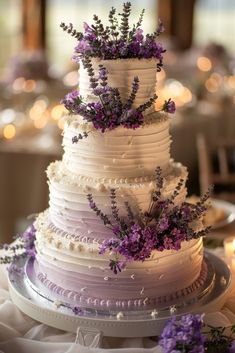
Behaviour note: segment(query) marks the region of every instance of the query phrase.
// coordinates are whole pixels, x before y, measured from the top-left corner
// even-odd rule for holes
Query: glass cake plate
[[[78,328],[92,330],[96,332],[102,332],[103,336],[120,337],[148,337],[160,334],[167,320],[173,315],[180,316],[188,312],[203,313],[219,310],[223,305],[230,287],[231,279],[230,271],[227,265],[219,258],[209,252],[205,252],[204,260],[207,266],[207,276],[206,280],[201,288],[191,295],[168,303],[159,307],[134,311],[112,311],[104,310],[86,309],[81,313],[74,313],[71,308],[71,303],[62,302],[55,294],[43,291],[37,287],[33,267],[33,259],[21,259],[17,265],[22,271],[16,273],[14,272],[9,274],[9,288],[12,300],[24,313],[38,321],[62,330],[73,332],[77,332]]]

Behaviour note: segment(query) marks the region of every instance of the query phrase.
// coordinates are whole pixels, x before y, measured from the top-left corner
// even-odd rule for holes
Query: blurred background
[[[75,88],[78,81],[77,66],[71,61],[75,40],[61,30],[60,25],[62,21],[66,23],[72,22],[76,28],[81,30],[84,21],[90,23],[94,12],[105,20],[111,5],[121,9],[123,0],[0,0],[0,193],[0,241],[10,241],[15,233],[22,231],[29,221],[26,217],[47,208],[48,192],[45,170],[50,162],[61,157],[61,132],[64,124],[60,119],[65,111],[59,100],[68,92]],[[158,75],[157,93],[159,97],[157,104],[161,105],[164,100],[170,97],[176,102],[177,112],[172,119],[172,157],[187,166],[189,171],[188,194],[199,194],[207,189],[210,184],[215,184],[214,197],[234,202],[235,198],[235,119],[235,0],[132,0],[133,18],[137,19],[143,6],[146,10],[143,26],[145,33],[154,31],[160,18],[163,22],[166,30],[160,38],[166,49],[164,69]]]

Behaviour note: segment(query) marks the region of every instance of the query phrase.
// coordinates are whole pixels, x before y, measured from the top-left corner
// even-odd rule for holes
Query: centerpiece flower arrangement
[[[147,212],[141,212],[134,213],[131,206],[127,200],[124,204],[126,209],[127,217],[120,217],[116,199],[116,190],[112,188],[110,197],[111,201],[111,216],[108,216],[101,211],[94,201],[92,194],[87,195],[90,207],[102,221],[113,233],[113,237],[104,241],[100,247],[100,255],[108,252],[112,253],[109,264],[110,269],[116,274],[124,269],[128,261],[143,261],[151,256],[153,250],[159,251],[168,250],[179,250],[183,241],[187,241],[201,237],[208,233],[210,227],[204,227],[199,230],[194,230],[193,226],[197,220],[201,219],[207,209],[206,202],[209,197],[209,191],[195,204],[190,204],[186,202],[176,206],[175,201],[184,183],[182,178],[179,182],[171,196],[165,199],[162,194],[163,180],[161,169],[157,168],[155,173],[156,179],[156,189],[152,192],[150,204]]]
[[[170,319],[163,330],[162,334],[160,337],[159,343],[162,349],[163,353],[235,353],[235,343],[234,339],[235,329],[235,325],[228,327],[216,327],[209,325],[205,325],[203,322],[203,315],[195,314],[187,314],[178,319],[174,316]]]
[[[123,3],[123,12],[119,14],[120,22],[116,16],[116,8],[111,8],[109,15],[109,19],[110,25],[105,27],[100,19],[94,14],[94,23],[90,26],[84,22],[84,33],[75,30],[72,24],[66,25],[62,22],[61,27],[77,39],[78,43],[75,49],[74,61],[81,61],[88,74],[90,81],[90,89],[97,100],[87,103],[77,90],[67,94],[62,102],[71,114],[79,114],[87,121],[92,123],[94,127],[103,133],[107,130],[111,130],[121,125],[127,128],[135,129],[141,126],[144,122],[143,112],[154,104],[157,98],[156,94],[143,104],[136,108],[132,108],[139,88],[139,77],[133,77],[132,89],[129,97],[126,103],[122,102],[119,90],[108,85],[108,73],[104,65],[99,65],[99,74],[96,78],[91,58],[97,58],[105,60],[110,59],[121,59],[136,58],[140,59],[153,58],[157,59],[157,70],[160,71],[163,64],[163,54],[165,51],[162,46],[156,39],[164,29],[161,21],[155,32],[144,36],[141,26],[144,13],[144,9],[141,13],[138,22],[130,28],[129,22],[129,18],[131,11],[131,2]],[[170,99],[165,101],[161,110],[170,113],[175,113],[175,103]],[[86,132],[74,137],[72,141],[74,143],[83,138],[89,134]]]

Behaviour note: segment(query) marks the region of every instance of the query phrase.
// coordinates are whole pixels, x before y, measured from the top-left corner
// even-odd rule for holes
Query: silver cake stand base
[[[101,335],[115,337],[149,337],[159,335],[167,321],[172,315],[181,316],[186,313],[206,313],[219,310],[224,304],[230,287],[231,279],[230,271],[227,265],[219,258],[209,252],[205,252],[205,259],[208,269],[208,278],[210,278],[210,286],[209,290],[202,289],[204,293],[198,293],[193,300],[177,303],[168,307],[152,310],[146,310],[120,315],[115,316],[107,313],[100,313],[96,311],[92,311],[88,312],[84,315],[76,315],[65,305],[58,305],[50,296],[45,296],[40,292],[34,289],[33,281],[30,286],[30,280],[27,274],[27,258],[19,262],[18,266],[23,270],[21,274],[15,273],[9,274],[9,288],[11,297],[13,301],[25,314],[38,321],[53,327],[67,331],[73,332],[77,332],[84,345],[89,345],[93,342],[99,342]]]

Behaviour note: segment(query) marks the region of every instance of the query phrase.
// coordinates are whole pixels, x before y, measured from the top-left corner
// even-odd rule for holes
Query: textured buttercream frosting
[[[104,60],[94,58],[91,59],[96,78],[99,74],[99,65],[103,65],[108,71],[108,84],[114,88],[118,88],[122,99],[122,102],[125,103],[129,97],[132,87],[132,83],[135,76],[139,78],[140,85],[133,106],[137,107],[150,99],[156,92],[156,75],[157,59],[128,59]],[[83,66],[82,61],[79,70],[79,89],[81,96],[85,97],[87,101],[93,101],[98,99],[92,93],[90,86],[89,77],[87,71]]]
[[[38,217],[36,224],[36,248],[37,252],[35,267],[39,286],[59,296],[63,300],[74,305],[117,310],[124,308],[128,310],[139,309],[147,306],[154,308],[190,295],[203,284],[206,274],[206,268],[203,264],[203,248],[201,239],[184,242],[179,252],[166,250],[162,252],[153,251],[150,258],[143,262],[137,261],[129,261],[126,270],[116,275],[109,269],[109,259],[112,254],[99,255],[99,248],[103,241],[113,237],[112,231],[106,227],[89,206],[86,194],[92,194],[97,206],[110,217],[110,189],[116,189],[116,200],[120,216],[125,216],[124,202],[129,201],[135,215],[138,210],[147,211],[152,193],[156,188],[155,171],[156,167],[161,167],[164,180],[162,192],[163,199],[171,196],[179,182],[182,181],[182,187],[174,203],[179,205],[185,200],[187,173],[186,168],[170,159],[170,149],[169,120],[167,115],[155,112],[153,107],[145,113],[145,123],[135,130],[120,126],[113,130],[100,133],[89,123],[84,122],[81,117],[71,115],[66,118],[63,140],[64,153],[62,161],[56,161],[48,167],[47,172],[49,187],[49,209]],[[101,60],[93,59],[95,74],[98,75],[98,65],[103,64],[109,72],[109,84],[119,89],[124,103],[129,98],[134,76],[139,76],[140,86],[135,102],[135,107],[146,102],[155,93],[156,79],[156,59],[140,59]],[[95,99],[89,87],[89,78],[81,63],[79,85],[80,93],[87,102]],[[88,137],[73,143],[73,137],[88,131]]]
[[[63,230],[86,236],[91,235],[95,238],[102,238],[113,237],[112,233],[103,223],[90,208],[87,198],[87,194],[91,193],[96,201],[97,206],[101,208],[103,212],[110,215],[111,211],[110,206],[110,189],[116,188],[117,200],[120,216],[125,214],[124,202],[128,201],[135,211],[135,209],[140,209],[144,212],[148,210],[152,192],[156,188],[154,175],[144,178],[127,179],[123,178],[109,179],[102,178],[96,179],[73,174],[67,170],[66,166],[63,162],[57,161],[50,165],[47,172],[49,181],[50,199],[49,205],[50,205],[49,211],[52,220],[55,225]],[[172,161],[170,172],[164,179],[163,196],[167,197],[171,195],[180,179],[186,181],[187,173],[186,168],[179,164],[174,164]],[[183,186],[176,202],[181,203],[185,198],[186,192],[186,188]]]
[[[63,159],[69,171],[87,176],[96,177],[120,178],[152,175],[157,166],[161,167],[164,174],[169,167],[171,139],[169,133],[169,120],[167,116],[154,113],[155,119],[152,118],[151,122],[147,123],[135,130],[125,128],[121,126],[105,133],[102,133],[96,130],[92,130],[86,139],[79,140],[79,143],[73,143],[71,139],[84,131],[84,126],[79,124],[79,120],[75,117],[70,118],[65,125],[63,143],[65,153]],[[87,131],[89,131],[89,126],[86,127]]]
[[[75,297],[78,303],[88,306],[98,306],[114,309],[120,306],[132,309],[136,306],[140,308],[144,305],[165,303],[171,299],[176,299],[180,296],[186,296],[203,283],[203,276],[200,277],[203,258],[202,240],[198,239],[183,243],[180,251],[169,250],[162,252],[154,251],[149,259],[143,262],[133,261],[128,264],[126,270],[116,276],[109,270],[109,254],[100,256],[99,251],[99,243],[84,238],[82,239],[76,238],[71,234],[63,232],[51,224],[47,212],[40,215],[36,224],[37,234],[36,248],[38,252],[36,270],[39,280],[49,287],[57,288],[58,286],[66,291],[64,299],[68,301],[71,296]]]

